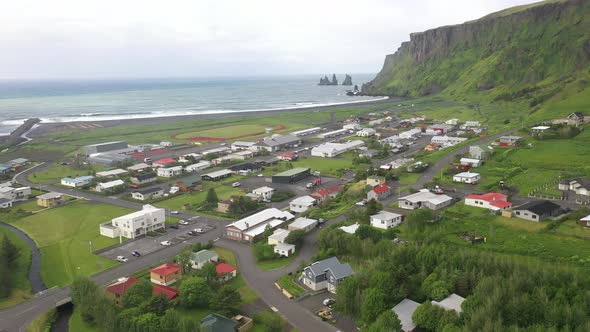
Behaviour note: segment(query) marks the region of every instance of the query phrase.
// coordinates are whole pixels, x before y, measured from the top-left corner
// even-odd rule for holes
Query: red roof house
[[[117,305],[119,304],[123,296],[130,287],[134,284],[139,281],[137,278],[130,277],[128,278],[124,278],[120,279],[116,282],[106,287],[106,292],[107,296],[113,299]]]
[[[297,159],[297,155],[295,153],[291,152],[286,152],[278,155],[277,156],[279,159],[284,160],[292,161]]]
[[[375,186],[374,188],[367,193],[367,200],[369,200],[374,199],[378,201],[383,199],[386,198],[391,195],[391,189],[387,184],[383,184],[381,185]]]
[[[482,195],[475,194],[466,196],[465,201],[466,205],[489,209],[493,211],[498,211],[508,209],[512,207],[512,203],[507,200],[507,195],[491,192],[493,193],[480,194]]]
[[[334,198],[343,190],[343,186],[340,186],[336,185],[338,186],[333,186],[319,189],[310,195],[311,196],[315,198],[319,201],[323,201],[328,198]]]
[[[172,284],[181,278],[181,267],[178,265],[169,263],[165,263],[151,270],[150,276],[151,282],[156,284],[168,286],[168,285]]]
[[[158,160],[153,163],[154,164],[157,166],[165,166],[169,164],[176,163],[176,160],[172,158],[163,158]]]
[[[227,280],[231,279],[237,275],[237,269],[231,265],[224,263],[220,263],[216,265],[216,269],[217,275],[220,279]]]
[[[178,290],[175,289],[167,286],[161,285],[153,285],[153,289],[152,287],[154,297],[155,296],[160,296],[158,295],[163,294],[168,300],[172,300],[176,298],[179,294]]]

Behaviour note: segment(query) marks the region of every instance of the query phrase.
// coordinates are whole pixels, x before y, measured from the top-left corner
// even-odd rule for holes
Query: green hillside
[[[576,107],[575,102],[582,108],[590,99],[590,2],[581,0],[554,0],[507,9],[464,24],[443,27],[411,35],[410,41],[403,43],[396,53],[387,56],[383,68],[374,80],[365,85],[363,89],[367,94],[412,97],[426,96],[435,94],[461,101],[474,100],[492,102],[519,102],[529,108],[529,113],[542,119],[550,113],[560,112],[561,106]]]

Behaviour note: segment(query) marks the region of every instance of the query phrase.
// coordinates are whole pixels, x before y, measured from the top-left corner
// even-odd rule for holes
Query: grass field
[[[245,281],[239,273],[238,276],[229,282],[228,284],[234,286],[239,292],[242,298],[242,302],[246,304],[252,303],[259,297],[252,289],[248,287]],[[227,249],[218,247],[214,247],[213,250],[218,253],[219,258],[224,260],[227,263],[237,268],[237,261],[233,252]]]
[[[410,185],[415,184],[422,174],[420,173],[409,173],[403,172],[402,174],[401,172],[399,179],[399,183],[405,185]]]
[[[106,167],[99,165],[94,165],[90,168],[86,169],[75,169],[68,165],[56,165],[52,167],[38,172],[34,172],[28,175],[27,179],[34,183],[46,183],[58,181],[65,177],[71,176],[75,176],[92,175],[92,171],[98,172],[106,169]]]
[[[182,195],[159,202],[155,204],[158,207],[164,208],[172,210],[180,210],[185,204],[189,204],[194,207],[202,204],[205,200],[207,195],[207,191],[209,188],[214,187],[219,200],[224,200],[236,195],[239,196],[245,194],[240,190],[231,186],[214,184],[208,182],[204,184],[204,190],[200,192],[187,193]]]
[[[99,332],[101,331],[97,328],[88,324],[88,323],[84,322],[81,316],[80,311],[74,308],[73,314],[71,316],[69,322],[69,331],[86,332]]]
[[[297,256],[295,253],[294,255],[293,255],[289,257],[283,257],[276,259],[260,261],[257,261],[257,264],[261,269],[266,270],[273,270],[282,268],[289,265],[290,264],[294,261]]]
[[[292,276],[286,275],[283,276],[278,279],[278,284],[283,288],[289,292],[292,296],[296,298],[304,294],[305,293],[305,289],[304,289],[293,281]]]
[[[276,130],[276,132],[281,132],[287,130],[287,128],[280,130],[281,125],[273,124],[244,124],[242,125],[238,124],[234,125],[225,126],[203,130],[187,132],[175,135],[174,138],[181,140],[199,136],[200,137],[227,138],[247,135],[258,136],[265,133],[265,128],[272,128]]]
[[[93,274],[116,265],[113,261],[95,255],[90,252],[89,241],[92,241],[92,249],[96,250],[117,243],[118,239],[107,238],[99,235],[99,224],[108,221],[113,218],[131,212],[130,210],[103,204],[96,204],[85,201],[80,201],[25,217],[11,223],[28,234],[39,246],[42,257],[42,277],[47,287],[68,285],[78,275],[85,276]]]
[[[332,158],[311,157],[307,158],[303,158],[299,160],[291,162],[292,167],[299,167],[310,168],[314,171],[320,171],[321,175],[333,176],[337,176],[337,170],[345,168],[353,168],[352,162],[351,160]],[[288,162],[281,162],[274,166],[265,168],[263,174],[270,175],[288,170]]]
[[[13,270],[12,268],[14,288],[12,294],[7,298],[0,298],[0,309],[15,305],[28,299],[31,295],[31,286],[28,279],[28,270],[31,263],[31,252],[24,240],[7,228],[0,225],[0,239],[4,238],[5,235],[20,251],[20,256],[16,266]]]

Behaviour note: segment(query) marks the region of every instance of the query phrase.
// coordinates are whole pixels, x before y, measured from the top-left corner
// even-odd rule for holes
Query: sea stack
[[[346,74],[345,77],[344,81],[342,83],[343,86],[349,86],[353,85],[352,81],[352,77],[350,75]]]

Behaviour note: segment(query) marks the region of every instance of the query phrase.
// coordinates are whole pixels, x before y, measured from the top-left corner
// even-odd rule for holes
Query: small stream
[[[69,320],[73,313],[73,305],[71,302],[61,306],[57,308],[57,318],[53,325],[52,324],[51,332],[69,332]]]

